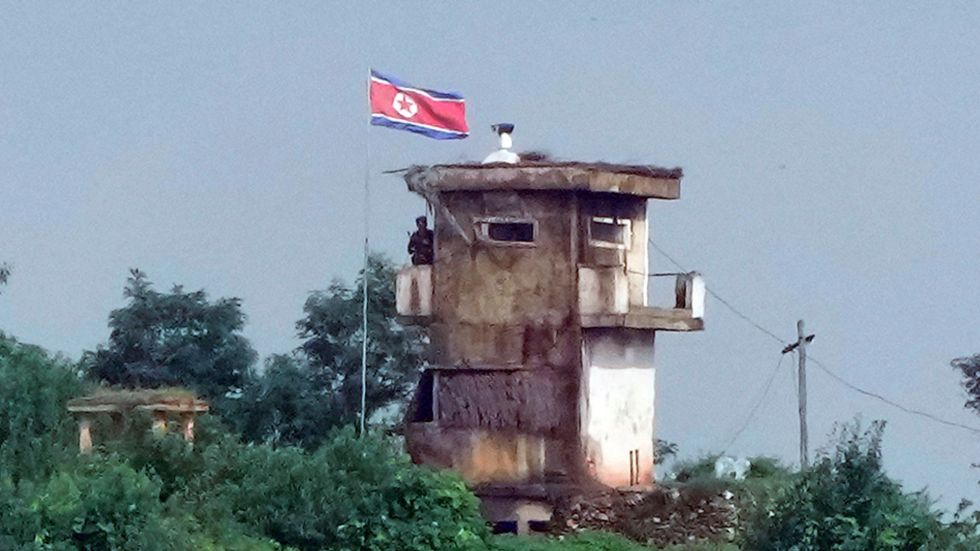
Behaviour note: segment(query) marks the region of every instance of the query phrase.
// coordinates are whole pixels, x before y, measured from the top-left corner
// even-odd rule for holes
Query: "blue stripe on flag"
[[[462,139],[467,137],[468,133],[449,131],[451,130],[439,130],[429,127],[416,125],[411,123],[394,121],[382,116],[372,115],[371,122],[372,125],[381,126],[408,131],[424,135],[428,137],[441,140]]]

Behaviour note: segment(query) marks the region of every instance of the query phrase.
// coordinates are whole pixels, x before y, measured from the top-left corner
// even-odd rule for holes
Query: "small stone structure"
[[[682,170],[647,166],[545,161],[513,164],[467,164],[411,167],[404,175],[409,189],[425,198],[435,213],[433,264],[405,267],[397,276],[397,308],[402,321],[429,327],[429,366],[422,377],[406,421],[406,447],[415,461],[458,471],[481,498],[485,516],[523,532],[549,519],[556,497],[591,486],[644,488],[653,484],[655,337],[661,331],[687,332],[703,330],[705,284],[698,273],[650,273],[648,199],[678,200]],[[648,279],[658,274],[675,278],[674,291],[662,307],[648,304]]]
[[[153,431],[159,433],[166,433],[169,416],[174,415],[179,416],[181,433],[188,442],[193,442],[196,414],[209,411],[209,404],[185,390],[126,390],[104,391],[91,396],[78,398],[68,402],[67,409],[77,418],[79,426],[79,449],[81,453],[89,453],[93,446],[91,428],[94,417],[99,414],[110,414],[118,425],[123,416],[135,411],[149,411],[153,418]]]

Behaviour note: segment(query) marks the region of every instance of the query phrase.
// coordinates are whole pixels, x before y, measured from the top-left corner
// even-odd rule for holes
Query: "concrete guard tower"
[[[416,462],[457,470],[479,495],[487,518],[519,533],[550,517],[554,498],[592,486],[647,486],[653,483],[654,437],[655,332],[703,330],[704,283],[697,273],[676,274],[676,295],[667,307],[648,306],[648,199],[678,200],[682,170],[642,166],[587,163],[523,162],[515,164],[472,164],[413,167],[404,176],[409,189],[425,197],[435,213],[434,264],[405,267],[397,276],[397,304],[402,321],[430,327],[429,367],[423,375],[406,419],[408,451]]]

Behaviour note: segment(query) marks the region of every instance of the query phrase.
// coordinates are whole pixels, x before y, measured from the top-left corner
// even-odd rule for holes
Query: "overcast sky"
[[[12,278],[0,297],[0,330],[74,357],[106,340],[108,311],[120,306],[128,267],[141,267],[162,290],[176,283],[242,299],[249,321],[245,332],[263,356],[296,347],[294,326],[308,292],[354,275],[361,261],[365,158],[370,149],[372,201],[368,211],[373,247],[404,263],[406,233],[425,206],[399,180],[380,171],[415,164],[480,159],[496,146],[490,123],[516,122],[515,149],[544,149],[561,158],[683,166],[682,200],[650,204],[654,240],[738,309],[789,341],[801,316],[817,336],[810,353],[853,383],[944,418],[980,428],[980,418],[962,409],[964,395],[948,360],[980,351],[980,10],[975,3],[885,3],[868,7],[776,3],[496,3],[423,9],[420,3],[362,5],[272,4],[143,5],[95,3],[18,4],[0,7],[0,259],[13,264]],[[779,359],[781,346],[709,298],[705,332],[658,335],[657,435],[679,443],[683,456],[721,449],[743,423]],[[813,367],[810,376],[811,448],[822,446],[835,421],[886,418],[885,464],[910,490],[928,486],[948,507],[960,497],[979,499],[980,436],[903,413],[846,389]],[[467,97],[471,138],[447,143],[367,125],[366,80],[369,66],[422,86],[460,91]],[[795,462],[797,445],[793,357],[788,356],[755,419],[731,448],[731,453],[773,454]],[[660,255],[650,254],[654,271],[674,268]],[[653,302],[669,302],[669,292],[659,288]]]

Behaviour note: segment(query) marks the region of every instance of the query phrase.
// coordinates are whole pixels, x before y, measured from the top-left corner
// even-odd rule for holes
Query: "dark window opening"
[[[412,419],[413,422],[433,422],[435,418],[434,381],[434,374],[430,371],[425,371],[421,375],[416,394],[415,410]]]
[[[589,231],[590,240],[593,245],[610,247],[623,248],[628,248],[630,236],[630,220],[626,219],[622,219],[601,217],[592,217],[590,220]]]
[[[509,242],[519,242],[530,243],[534,242],[534,224],[530,222],[487,222],[485,225],[485,235],[491,240]]]
[[[551,522],[543,520],[528,520],[528,528],[530,532],[545,533],[550,531],[551,527]]]
[[[518,525],[517,521],[499,521],[492,524],[492,533],[495,534],[506,534],[504,533],[517,534],[518,532]]]

